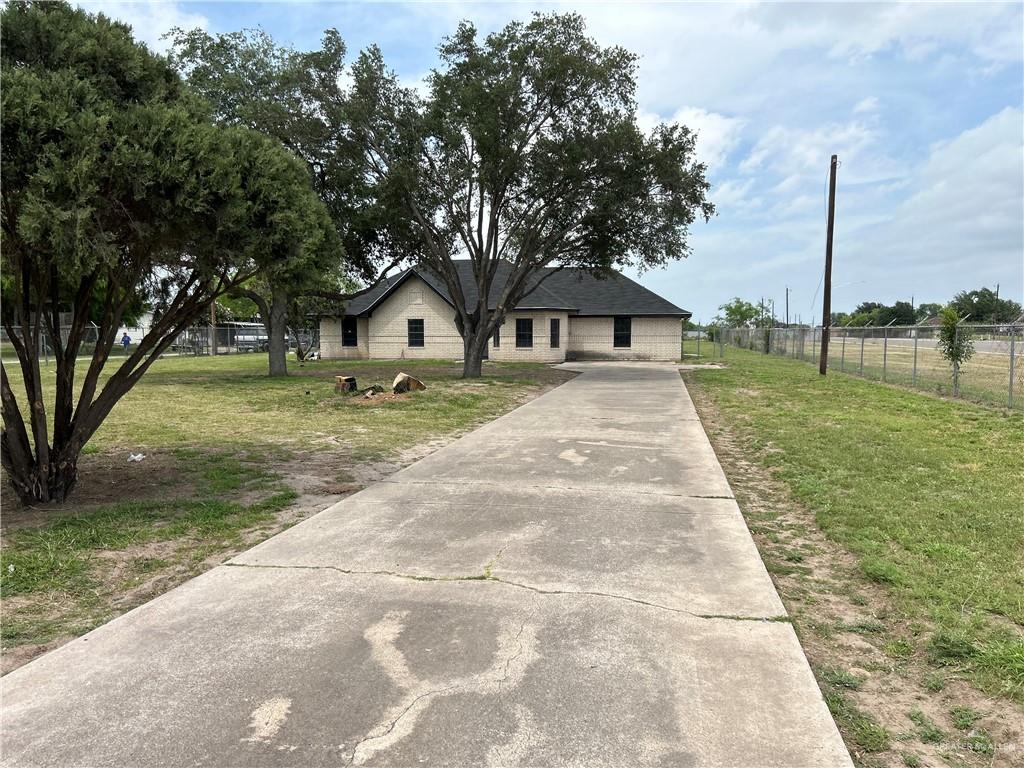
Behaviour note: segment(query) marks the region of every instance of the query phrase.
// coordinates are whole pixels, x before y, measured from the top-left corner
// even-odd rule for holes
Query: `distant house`
[[[692,315],[619,273],[601,280],[581,270],[543,270],[541,284],[508,314],[488,345],[488,357],[494,360],[555,362],[584,359],[676,360],[680,355],[681,321]],[[464,345],[455,323],[454,304],[442,280],[425,268],[413,267],[380,283],[374,289],[350,301],[344,315],[320,320],[320,356],[333,359],[404,358],[461,359]],[[469,260],[455,261],[466,301],[475,307],[477,296]],[[489,305],[493,308],[511,267],[504,261],[496,273]]]

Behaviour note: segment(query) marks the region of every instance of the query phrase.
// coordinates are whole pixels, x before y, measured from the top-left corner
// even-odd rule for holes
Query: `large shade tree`
[[[968,318],[971,323],[1013,323],[1022,319],[1022,306],[1013,300],[999,297],[998,293],[989,288],[983,287],[979,289],[968,291],[962,291],[956,294],[950,303],[959,316]]]
[[[202,103],[188,94],[170,64],[133,40],[128,26],[60,4],[11,2],[0,15],[2,54],[2,322],[19,364],[14,371],[2,365],[2,468],[24,503],[63,501],[76,484],[80,451],[119,400],[217,296],[255,276],[273,260],[306,261],[315,252],[338,249],[334,228],[310,187],[305,167],[278,144],[252,131],[215,126]],[[107,364],[119,326],[129,311],[145,300],[160,302],[160,317],[120,365]],[[39,355],[44,343],[53,351],[55,372],[44,374]],[[87,330],[97,337],[90,354],[82,355]],[[20,378],[23,396],[14,392]]]
[[[636,56],[619,47],[603,47],[587,36],[583,18],[574,14],[536,15],[527,23],[514,22],[482,39],[473,25],[465,21],[440,47],[441,66],[428,77],[425,97],[399,83],[375,47],[363,52],[352,67],[353,91],[346,107],[352,144],[363,154],[367,170],[417,227],[425,245],[420,261],[442,279],[455,303],[455,322],[464,342],[464,376],[479,376],[488,340],[510,310],[539,284],[542,267],[581,268],[599,275],[626,265],[648,269],[688,255],[687,230],[697,218],[712,216],[704,165],[695,160],[695,135],[684,126],[662,124],[645,136],[636,121]],[[454,259],[471,259],[477,301],[467,306]],[[512,264],[506,278],[495,282],[502,259]]]
[[[187,78],[190,85],[211,103],[219,121],[251,128],[277,139],[306,164],[314,187],[326,207],[342,241],[344,253],[323,254],[304,263],[284,262],[265,271],[259,278],[236,287],[232,293],[253,300],[268,331],[270,375],[286,374],[286,331],[307,319],[303,316],[317,306],[326,311],[353,295],[356,280],[372,286],[391,268],[418,251],[418,237],[394,199],[382,196],[376,180],[365,172],[363,155],[351,148],[346,124],[345,45],[335,29],[325,30],[320,50],[302,51],[279,45],[263,29],[221,34],[178,29],[173,32],[172,61]]]

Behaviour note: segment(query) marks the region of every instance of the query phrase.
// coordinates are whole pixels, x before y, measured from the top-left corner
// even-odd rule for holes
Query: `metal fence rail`
[[[230,323],[214,327],[199,325],[187,329],[175,338],[165,355],[170,356],[201,356],[239,354],[268,351],[270,339],[261,323]],[[114,358],[131,354],[150,329],[145,326],[119,328],[110,357]],[[290,330],[287,340],[288,349],[295,350],[301,343],[302,349],[315,348],[319,345],[319,330],[315,328]],[[98,340],[98,333],[96,327],[87,327],[78,354],[78,358],[91,358]],[[0,330],[0,355],[5,360],[14,359],[17,355],[5,330]],[[41,359],[48,360],[53,354],[52,346],[45,333],[40,333],[39,354]],[[66,339],[70,328],[62,328],[62,336]],[[124,336],[128,336],[127,343],[121,343]]]
[[[905,326],[854,328],[833,327],[830,331],[828,362],[830,369],[871,379],[1018,409],[1024,409],[1024,325],[961,325],[957,331],[972,339],[974,354],[956,371],[938,349],[939,328],[935,326]],[[729,346],[792,358],[816,364],[820,361],[822,328],[792,328],[712,328],[707,332],[714,340],[715,354],[725,354],[725,347]]]

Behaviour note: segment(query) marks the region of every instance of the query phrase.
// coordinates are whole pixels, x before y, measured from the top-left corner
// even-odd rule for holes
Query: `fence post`
[[[698,323],[697,330],[697,345],[696,343],[697,351],[697,357],[700,358],[700,350],[701,332],[701,328]]]
[[[916,387],[917,371],[918,345],[918,329],[915,328],[914,333],[914,342],[913,363],[912,382],[912,386]]]
[[[860,341],[861,341],[860,348],[860,358],[859,373],[863,378],[864,372],[864,353],[865,335],[862,330]]]
[[[841,355],[841,372],[845,372],[845,348],[846,334],[844,330],[844,334],[842,338]]]
[[[887,347],[888,331],[888,327],[884,328],[883,343],[883,362],[882,381],[885,382],[887,373]]]
[[[1012,409],[1013,405],[1014,372],[1015,364],[1016,327],[1011,327],[1010,340],[1009,378],[1008,389],[1008,407]]]
[[[815,360],[817,346],[816,348],[816,330],[812,327],[811,331],[812,335],[812,351],[811,360],[812,364]]]

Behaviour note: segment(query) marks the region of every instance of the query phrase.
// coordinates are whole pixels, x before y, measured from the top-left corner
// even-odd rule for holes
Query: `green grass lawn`
[[[265,355],[252,354],[215,357],[167,357],[156,362],[140,383],[123,398],[89,444],[87,450],[165,448],[179,446],[215,449],[311,450],[340,440],[359,458],[383,456],[439,435],[462,429],[500,414],[533,386],[565,380],[567,374],[530,363],[486,363],[484,377],[474,381],[461,380],[461,366],[448,361],[313,361],[300,366],[293,360],[289,362],[290,377],[267,378]],[[361,389],[377,382],[389,390],[393,377],[401,370],[425,380],[428,389],[404,400],[363,403],[356,398],[334,394],[334,376],[342,373],[356,376]],[[17,393],[21,381],[17,371],[8,367]]]
[[[892,649],[893,655],[921,653],[933,663],[963,675],[986,691],[1024,703],[1024,415],[933,397],[834,373],[824,378],[806,363],[729,348],[724,369],[693,372],[687,378],[714,403],[727,426],[740,436],[749,455],[772,472],[811,511],[825,534],[855,556],[862,575],[885,588],[908,618],[925,628]]]
[[[361,481],[395,469],[433,440],[446,439],[493,418],[572,375],[537,364],[487,363],[481,380],[461,380],[461,366],[448,361],[315,361],[301,366],[290,360],[291,377],[271,379],[266,376],[266,356],[255,354],[212,358],[172,357],[161,359],[117,406],[83,452],[79,485],[66,505],[21,509],[5,482],[3,490],[3,533],[0,545],[0,596],[3,600],[2,639],[5,671],[49,648],[86,631],[312,513],[359,486]],[[368,400],[334,391],[335,374],[355,375],[361,389],[378,382],[388,389],[398,370],[423,379],[428,390]],[[7,366],[17,393],[20,386],[18,372]],[[128,463],[130,453],[145,453],[142,463]]]

